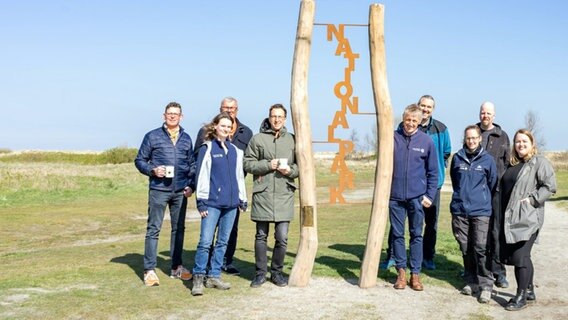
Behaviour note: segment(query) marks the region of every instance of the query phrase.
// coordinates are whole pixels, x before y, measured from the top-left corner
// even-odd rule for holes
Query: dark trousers
[[[255,250],[255,256],[256,274],[267,274],[267,263],[268,259],[267,254],[268,248],[267,241],[269,230],[269,225],[273,222],[275,230],[274,232],[275,242],[271,264],[271,275],[282,272],[287,248],[289,221],[274,222],[256,221]]]
[[[231,232],[227,246],[226,252],[224,258],[224,265],[229,265],[233,263],[233,259],[236,249],[238,234],[238,227],[240,215],[240,209],[237,209],[237,211]]]
[[[440,188],[438,188],[436,192],[435,198],[429,208],[424,208],[424,223],[425,225],[423,237],[423,260],[432,260],[434,259],[437,237],[438,219],[440,203]]]
[[[148,210],[147,229],[145,239],[145,246],[143,263],[145,271],[155,269],[157,265],[157,257],[158,241],[163,221],[166,208],[169,208],[171,228],[170,241],[170,246],[171,268],[173,269],[182,264],[182,255],[184,240],[187,200],[182,191],[178,192],[171,192],[155,190],[150,189],[148,197]]]
[[[490,232],[489,228],[490,220],[490,216],[464,216],[452,215],[452,230],[455,238],[459,245],[462,254],[465,273],[465,280],[467,284],[478,284],[483,290],[492,290],[494,280],[490,268],[490,263],[491,259],[489,253],[488,243],[490,236]]]
[[[489,248],[490,248],[491,262],[491,270],[495,279],[497,279],[500,277],[506,277],[506,269],[504,264],[500,260],[500,243],[503,242],[499,240],[501,233],[501,227],[503,224],[503,215],[501,211],[500,200],[500,192],[495,192],[492,198],[492,208],[493,213],[490,222],[490,226],[491,234]]]

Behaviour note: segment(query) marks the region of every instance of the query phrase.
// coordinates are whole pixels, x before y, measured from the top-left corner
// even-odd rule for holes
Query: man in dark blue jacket
[[[158,240],[166,207],[169,207],[171,223],[170,256],[172,260],[170,277],[189,281],[191,274],[182,264],[182,255],[184,238],[187,198],[193,193],[194,185],[194,159],[192,139],[179,124],[183,116],[181,105],[175,102],[171,102],[165,107],[164,118],[165,122],[162,126],[147,133],[144,138],[135,160],[136,168],[143,174],[149,176],[149,192],[147,230],[145,239],[144,262],[144,282],[146,286],[159,286],[159,280],[156,274]]]
[[[424,221],[424,209],[431,206],[436,195],[438,179],[438,161],[434,143],[428,135],[417,129],[422,119],[422,110],[415,103],[405,108],[402,125],[394,133],[394,161],[390,200],[389,201],[389,214],[393,244],[393,251],[398,276],[394,286],[395,289],[404,289],[406,285],[406,274],[407,260],[404,230],[406,217],[408,215],[410,239],[410,287],[417,291],[422,291],[423,287],[419,277],[422,265],[423,255],[423,241],[422,232]]]
[[[238,111],[238,101],[233,97],[226,97],[221,101],[220,112],[227,112],[234,119],[234,124],[229,137],[231,143],[244,152],[247,147],[249,142],[253,135],[251,129],[247,126],[239,121],[237,117]],[[238,227],[240,216],[240,208],[237,212],[225,254],[224,261],[222,268],[223,272],[233,275],[239,275],[240,271],[233,265],[233,260],[238,238]],[[195,154],[197,155],[199,148],[204,142],[204,131],[203,127],[198,132],[195,145]]]

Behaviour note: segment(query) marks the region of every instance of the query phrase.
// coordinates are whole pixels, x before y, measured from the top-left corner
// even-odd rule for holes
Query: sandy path
[[[422,292],[415,292],[408,288],[402,291],[393,289],[391,284],[380,279],[376,287],[369,289],[361,289],[355,284],[356,280],[351,283],[341,279],[319,278],[312,278],[307,288],[278,288],[272,285],[266,285],[257,290],[259,295],[240,300],[236,299],[227,304],[221,303],[208,313],[200,314],[201,319],[388,319],[475,319],[481,316],[497,319],[568,319],[568,290],[564,287],[568,282],[563,276],[568,265],[568,250],[563,249],[564,244],[568,243],[568,213],[547,202],[545,226],[542,231],[540,241],[533,249],[533,260],[535,264],[535,279],[537,302],[518,312],[505,311],[502,306],[515,293],[516,287],[512,268],[508,266],[508,275],[511,285],[508,289],[495,289],[492,301],[487,305],[480,305],[475,298],[462,295],[453,288],[428,287]]]

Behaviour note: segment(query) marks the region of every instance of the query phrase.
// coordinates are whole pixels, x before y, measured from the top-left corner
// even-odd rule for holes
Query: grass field
[[[209,290],[206,295],[198,299],[190,296],[190,283],[169,279],[169,224],[165,221],[160,240],[157,272],[161,282],[160,288],[145,288],[141,280],[143,247],[146,224],[147,194],[147,178],[138,173],[132,163],[112,164],[78,164],[66,162],[0,161],[0,279],[0,319],[110,319],[191,318],[213,305],[216,299],[229,296],[244,298],[258,293],[248,287],[254,272],[253,244],[254,226],[245,212],[241,217],[236,262],[242,273],[240,277],[229,277],[234,287],[226,292]],[[365,244],[371,204],[368,200],[359,200],[347,205],[328,205],[328,185],[335,182],[336,177],[329,173],[329,165],[318,161],[318,223],[319,245],[313,275],[349,279],[358,279]],[[448,210],[449,193],[443,193],[436,261],[438,270],[425,272],[423,279],[426,285],[459,287],[462,283],[457,274],[461,269],[461,257],[450,230],[450,216]],[[184,259],[185,266],[191,269],[200,225],[198,220],[187,220]],[[356,188],[372,189],[374,163],[360,163],[353,166]],[[293,264],[298,243],[299,227],[297,218],[291,225],[288,254],[285,270],[288,274]],[[567,202],[568,170],[562,169],[557,172],[559,191],[552,201],[558,201],[565,207]],[[395,275],[392,269],[378,273],[381,278],[392,279]],[[189,200],[190,211],[195,209],[194,197]]]

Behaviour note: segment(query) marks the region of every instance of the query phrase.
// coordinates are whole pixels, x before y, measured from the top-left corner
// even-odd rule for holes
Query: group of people
[[[259,133],[255,134],[237,118],[238,102],[234,97],[226,97],[221,102],[219,113],[199,130],[194,146],[189,135],[179,124],[183,116],[180,103],[171,102],[165,108],[163,125],[145,134],[134,163],[138,170],[149,177],[148,212],[147,228],[145,240],[143,281],[146,286],[159,286],[159,279],[156,273],[158,240],[166,208],[169,209],[171,224],[170,252],[171,260],[171,278],[186,280],[193,279],[192,295],[197,296],[204,294],[204,288],[230,289],[231,285],[221,279],[221,272],[237,275],[241,272],[232,264],[237,241],[240,212],[246,211],[248,206],[245,177],[248,172],[253,175],[251,218],[256,224],[255,247],[255,258],[256,272],[250,287],[259,287],[265,282],[268,271],[268,241],[269,225],[274,223],[275,239],[269,279],[277,286],[287,286],[287,280],[282,271],[286,254],[289,224],[294,215],[294,194],[297,187],[294,182],[299,172],[295,160],[295,149],[294,136],[285,129],[287,110],[282,104],[271,105],[267,117],[261,124]],[[182,261],[187,199],[195,193],[196,206],[201,218],[200,235],[196,250],[193,269],[188,271],[183,265]]]
[[[192,295],[202,295],[204,288],[230,289],[230,284],[221,280],[221,272],[237,275],[241,272],[232,264],[237,240],[240,211],[247,211],[248,203],[244,180],[247,173],[253,174],[251,218],[256,224],[255,244],[255,274],[250,285],[255,288],[266,282],[268,270],[267,244],[270,223],[274,225],[275,242],[270,269],[270,281],[279,286],[287,286],[287,281],[282,271],[286,253],[289,224],[294,215],[295,179],[299,174],[295,159],[295,138],[285,127],[287,109],[281,104],[272,105],[257,135],[237,119],[238,105],[236,98],[228,97],[222,100],[219,114],[199,130],[195,146],[189,135],[179,124],[183,116],[181,104],[173,102],[165,107],[163,126],[146,133],[135,161],[138,170],[149,177],[148,216],[144,255],[144,283],[148,286],[160,285],[155,271],[158,239],[166,207],[170,210],[171,225],[171,277],[186,280],[193,278]],[[480,303],[489,303],[493,286],[508,288],[505,265],[514,265],[517,293],[506,306],[506,310],[519,310],[535,299],[531,250],[543,225],[545,201],[556,192],[555,174],[550,162],[538,152],[533,133],[524,129],[517,130],[513,138],[513,149],[505,131],[495,123],[495,105],[488,101],[480,106],[479,122],[464,128],[463,147],[451,157],[449,171],[453,191],[450,204],[452,231],[462,253],[465,285],[460,293],[477,296]],[[441,190],[451,153],[449,130],[443,123],[433,118],[435,99],[425,94],[414,104],[407,106],[402,114],[402,121],[394,133],[394,164],[389,205],[390,226],[386,259],[381,263],[381,269],[396,267],[397,273],[394,289],[404,289],[408,284],[413,290],[422,291],[424,287],[420,279],[421,269],[436,270],[435,255]],[[197,209],[201,217],[201,229],[192,272],[185,268],[181,259],[183,247],[187,199],[195,193]],[[409,264],[407,258],[404,230],[407,216],[409,232]],[[409,282],[406,273],[407,266],[410,270]]]
[[[451,157],[449,170],[453,191],[450,204],[452,231],[462,253],[464,269],[463,276],[465,284],[460,293],[477,296],[478,303],[489,303],[494,286],[508,288],[505,265],[513,265],[517,284],[516,294],[505,306],[505,310],[514,311],[524,309],[528,302],[536,300],[533,281],[534,270],[531,258],[531,249],[543,225],[545,201],[556,192],[556,180],[552,165],[546,158],[538,154],[536,142],[532,133],[525,129],[518,130],[513,137],[513,149],[505,131],[495,123],[495,105],[486,101],[480,106],[479,122],[465,127],[463,137],[463,147]],[[451,149],[448,130],[443,123],[431,117],[436,103],[432,96],[424,95],[415,103],[405,108],[401,123],[394,135],[394,164],[389,207],[390,226],[386,259],[381,264],[381,268],[397,267],[397,278],[394,284],[394,289],[403,289],[408,285],[417,292],[424,289],[419,276],[422,267],[431,270],[435,269],[434,257],[441,188]],[[408,216],[410,264],[407,264],[404,228]],[[411,277],[407,283],[406,271],[408,265]]]

